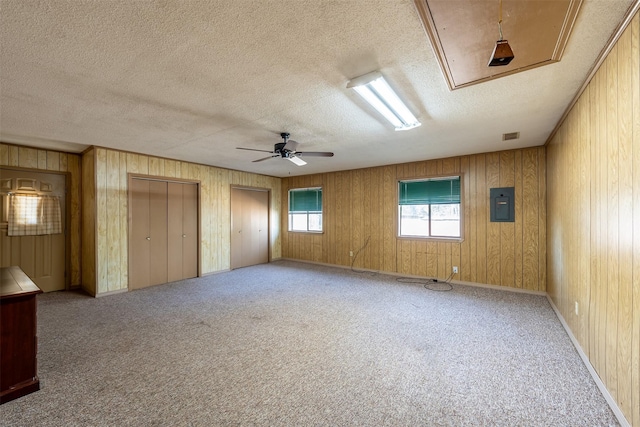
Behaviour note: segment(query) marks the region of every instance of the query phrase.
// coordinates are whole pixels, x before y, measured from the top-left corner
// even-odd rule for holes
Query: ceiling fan
[[[270,153],[272,155],[253,161],[254,162],[260,162],[272,158],[281,157],[289,160],[299,166],[307,164],[305,161],[300,158],[301,156],[312,157],[312,156],[319,157],[331,157],[335,154],[331,152],[298,152],[297,149],[300,143],[289,139],[290,133],[283,132],[279,135],[283,138],[283,142],[275,143],[273,151],[261,150],[257,149],[237,147],[237,149]]]

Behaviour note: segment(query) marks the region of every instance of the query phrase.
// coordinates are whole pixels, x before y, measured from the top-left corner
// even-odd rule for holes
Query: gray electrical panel
[[[491,222],[515,222],[515,202],[514,198],[515,191],[514,187],[506,187],[502,188],[490,188],[490,218]]]

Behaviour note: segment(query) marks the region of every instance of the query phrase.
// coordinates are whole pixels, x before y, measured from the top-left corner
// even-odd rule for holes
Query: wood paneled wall
[[[82,231],[82,287],[90,294],[96,296],[96,248],[95,244],[96,234],[96,216],[97,212],[96,208],[95,179],[95,149],[91,148],[83,153],[82,158]]]
[[[0,166],[7,166],[57,172],[64,172],[68,174],[69,178],[67,190],[69,199],[70,231],[68,242],[69,246],[68,250],[70,261],[69,284],[73,287],[81,285],[81,235],[71,231],[80,229],[81,219],[81,160],[79,155],[0,143]]]
[[[635,426],[640,426],[640,16],[636,15],[589,84],[547,148],[548,182],[548,292],[597,372],[627,418]]]
[[[497,285],[539,291],[546,291],[546,213],[545,150],[543,146],[529,149],[507,151],[340,172],[285,178],[282,185],[282,201],[283,257],[346,266],[351,265],[350,251],[358,252],[353,267],[412,275],[447,278],[452,270],[452,266],[459,266],[459,273],[454,280]],[[397,180],[442,175],[462,175],[464,238],[461,242],[449,242],[401,238],[397,238]],[[323,211],[324,233],[316,234],[287,232],[288,189],[321,186],[323,190]],[[489,218],[489,188],[514,186],[516,194],[516,223],[490,223]]]
[[[100,148],[95,148],[95,183],[94,187],[95,201],[95,295],[128,289],[128,220],[127,177],[129,173],[161,177],[186,179],[200,181],[200,273],[205,274],[230,269],[230,193],[231,185],[271,189],[270,236],[270,251],[272,259],[281,258],[280,224],[281,180],[277,178],[160,158]]]

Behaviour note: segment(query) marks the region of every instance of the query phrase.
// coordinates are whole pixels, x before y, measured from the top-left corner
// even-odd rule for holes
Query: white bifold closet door
[[[130,182],[131,201],[130,242],[130,290],[198,276],[198,184],[136,178],[132,178]]]

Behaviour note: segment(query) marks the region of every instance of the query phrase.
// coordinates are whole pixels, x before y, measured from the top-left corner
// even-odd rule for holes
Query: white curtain
[[[11,194],[9,198],[8,236],[40,235],[62,233],[62,222],[59,198],[55,196],[23,195]]]

